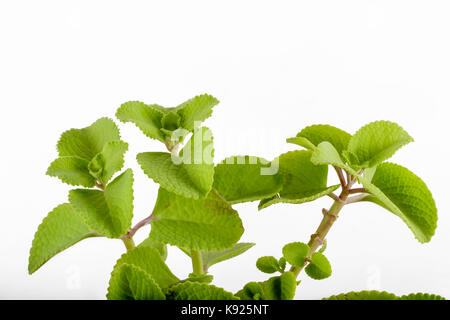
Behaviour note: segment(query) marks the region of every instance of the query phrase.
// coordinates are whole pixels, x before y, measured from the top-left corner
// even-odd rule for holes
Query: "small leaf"
[[[90,175],[88,168],[89,161],[83,159],[76,156],[65,156],[57,159],[52,162],[49,167],[46,174],[50,176],[57,177],[62,180],[61,181],[70,185],[88,187],[93,187],[96,183],[96,179]]]
[[[80,129],[72,129],[64,132],[58,142],[57,147],[60,157],[69,156],[75,156],[89,161],[102,151],[105,144],[111,141],[120,140],[119,130],[113,120],[106,118],[101,118],[90,126]]]
[[[239,291],[234,295],[238,297],[242,300],[265,300],[265,296],[263,287],[261,283],[255,282],[248,282],[244,287],[244,288]]]
[[[387,121],[376,121],[364,126],[353,135],[348,144],[347,158],[351,160],[351,164],[363,168],[369,168],[377,165],[383,162],[389,158],[399,149],[403,146],[413,141],[413,140],[405,130],[395,123]]]
[[[332,270],[331,271],[331,266],[328,260],[322,253],[316,252],[312,254],[311,261],[305,269],[305,271],[307,275],[314,279],[319,280],[327,278],[331,276]]]
[[[298,267],[303,267],[305,263],[305,261],[309,253],[310,249],[308,245],[304,243],[298,242],[293,242],[295,243],[290,243],[284,246],[282,252],[283,250],[283,256],[286,260],[288,262],[293,266]]]
[[[148,105],[142,102],[136,101],[130,101],[121,105],[121,107],[116,111],[116,116],[120,121],[125,122],[131,122],[135,124],[147,137],[165,142],[165,136],[160,132],[161,126],[162,128],[161,122],[164,115],[164,108],[160,106],[156,105]]]
[[[170,288],[167,297],[168,300],[239,300],[233,294],[215,286],[197,282],[191,282],[187,281],[176,285]]]
[[[257,268],[261,271],[265,273],[269,273],[269,274],[277,272],[280,268],[278,264],[278,260],[275,257],[271,256],[265,256],[259,258],[256,263]]]
[[[90,172],[92,176],[96,178],[102,185],[106,185],[112,177],[116,172],[122,169],[124,162],[124,155],[128,148],[128,144],[122,141],[117,140],[106,143],[103,148],[102,152],[98,153],[90,162],[88,166]]]
[[[286,264],[286,259],[283,257],[282,257],[278,260],[279,270],[282,274],[283,273],[285,272]]]
[[[302,131],[298,133],[296,137],[287,139],[287,142],[297,144],[306,148],[310,150],[314,150],[320,143],[326,141],[330,143],[335,147],[339,154],[346,150],[351,136],[350,134],[342,130],[332,126],[328,125],[313,125],[303,129]]]
[[[282,190],[282,178],[278,171],[278,162],[269,162],[262,158],[247,156],[234,156],[224,160],[215,167],[214,180],[213,186],[226,200],[232,204],[258,200],[273,196]]]
[[[286,272],[279,276],[273,277],[266,281],[262,283],[265,299],[270,300],[291,300],[294,298],[297,285],[295,275],[291,272]]]
[[[160,288],[154,280],[143,270],[133,265],[125,264],[121,264],[117,269],[110,279],[107,297],[108,300],[165,300],[165,296]]]
[[[385,291],[382,292],[378,291],[363,291],[359,292],[350,292],[337,295],[334,295],[327,298],[322,299],[324,300],[396,300],[397,296],[391,293],[389,293]]]
[[[431,193],[424,182],[412,172],[402,166],[391,163],[384,163],[378,166],[371,182],[367,181],[364,177],[359,178],[361,183],[371,194],[363,200],[373,202],[385,208],[400,217],[408,226],[413,232],[416,238],[422,243],[430,241],[435,232],[437,224],[437,209]]]
[[[279,194],[273,197],[262,200],[258,208],[261,209],[273,204],[282,202],[287,203],[302,203],[314,200],[331,193],[339,187],[339,185],[327,187],[328,166],[324,165],[316,165],[311,162],[311,158],[312,152],[303,150],[299,151],[291,151],[281,155],[279,158],[280,173],[283,178],[283,186]]]
[[[99,235],[91,230],[69,204],[62,204],[52,210],[39,226],[34,238],[30,252],[28,268],[28,272],[32,274],[51,258],[58,253],[64,250],[78,242],[86,238],[98,236]]]
[[[311,162],[316,165],[332,165],[343,168],[349,171],[349,166],[346,165],[341,158],[338,152],[332,144],[328,142],[321,142],[314,151],[311,156]]]
[[[138,154],[137,159],[145,174],[163,187],[169,191],[185,197],[197,199],[206,196],[211,189],[213,182],[214,171],[212,139],[211,133],[208,128],[201,128],[196,131],[190,140],[180,153],[180,156],[173,155],[168,153],[158,152],[148,152]]]
[[[155,240],[191,250],[197,250],[210,251],[223,250],[232,247],[240,238],[243,232],[242,223],[237,213],[214,189],[209,193],[207,197],[197,200],[176,195],[160,188],[158,194],[158,198],[153,213],[156,220],[152,221],[151,235]]]
[[[217,99],[210,95],[206,94],[202,94],[191,99],[185,102],[173,109],[181,118],[181,127],[193,132],[195,126],[195,122],[202,122],[206,119],[210,117],[212,113],[212,108],[220,102]]]
[[[115,275],[121,266],[125,264],[135,266],[142,270],[152,278],[158,285],[162,289],[168,288],[178,282],[179,280],[170,270],[164,262],[156,249],[148,246],[139,246],[123,254],[117,262],[112,273],[112,279]]]
[[[181,119],[179,115],[172,111],[164,115],[161,121],[162,128],[169,131],[173,131],[179,128],[181,123]]]
[[[99,190],[76,189],[69,192],[69,198],[70,202],[91,228],[97,232],[110,238],[119,238],[127,232],[130,227],[133,214],[133,191],[132,187],[133,181],[133,174],[130,168],[107,185],[104,192]]]

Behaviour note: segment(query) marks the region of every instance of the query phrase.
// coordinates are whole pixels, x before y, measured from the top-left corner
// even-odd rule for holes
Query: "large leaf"
[[[339,187],[338,185],[327,187],[327,181],[328,167],[324,165],[316,165],[311,162],[311,158],[312,152],[310,151],[300,150],[302,151],[291,151],[281,155],[279,158],[279,169],[283,179],[283,186],[279,194],[267,199],[262,200],[259,206],[259,210],[272,204],[281,202],[290,203],[302,203],[314,200],[331,193]]]
[[[33,240],[29,258],[28,270],[31,275],[46,262],[55,255],[78,242],[86,238],[98,236],[98,234],[90,229],[84,222],[80,216],[74,211],[70,204],[61,204],[48,214],[44,219],[38,228]]]
[[[155,240],[174,245],[191,250],[199,250],[210,251],[227,249],[233,246],[240,238],[243,232],[243,228],[242,223],[236,211],[213,189],[206,198],[195,200],[191,198],[186,198],[169,192],[160,187],[157,201],[153,213],[155,219],[152,223],[151,235]]]
[[[133,265],[125,264],[121,264],[117,269],[110,279],[107,297],[108,300],[165,300],[165,295],[157,284],[152,278],[152,277],[143,270]]]
[[[377,165],[383,162],[389,158],[399,149],[413,140],[405,130],[395,123],[387,121],[376,121],[364,126],[355,133],[351,138],[348,144],[348,148],[347,152],[344,152],[351,164],[360,168],[369,168]]]
[[[234,156],[224,160],[215,167],[214,180],[214,188],[229,202],[233,204],[236,203],[259,200],[264,198],[271,197],[280,192],[282,185],[282,178],[278,171],[278,161],[270,162],[262,158],[247,156]]]
[[[412,172],[402,166],[391,163],[384,163],[378,166],[370,182],[364,177],[360,178],[362,185],[372,194],[367,197],[364,200],[373,202],[380,205],[400,217],[408,226],[412,230],[416,237],[421,242],[428,242],[434,234],[437,224],[437,209],[431,193],[424,182]]]
[[[124,162],[124,155],[128,148],[128,144],[122,141],[112,141],[105,144],[103,148],[102,152],[98,153],[91,161],[88,166],[90,174],[94,177],[103,185],[106,185],[112,177],[116,172],[122,169]]]
[[[132,187],[133,181],[133,173],[129,168],[107,185],[104,191],[96,190],[78,189],[70,191],[69,196],[70,203],[79,213],[90,227],[97,232],[110,238],[119,238],[127,232],[130,227],[133,214],[133,191]]]
[[[197,282],[186,281],[176,285],[170,288],[167,297],[168,300],[239,300],[233,294],[215,286]]]
[[[347,149],[348,144],[351,137],[349,133],[335,127],[328,125],[313,125],[303,129],[302,131],[298,133],[296,137],[287,139],[287,142],[296,144],[304,147],[308,149],[313,150],[322,142],[327,141],[331,143],[337,150],[340,153]]]
[[[80,129],[71,129],[63,133],[60,138],[57,145],[58,152],[60,157],[69,156],[75,156],[89,161],[102,151],[105,144],[111,141],[120,140],[119,130],[113,120],[106,118],[101,118],[90,126]]]
[[[220,102],[217,99],[210,95],[206,94],[202,94],[191,99],[174,108],[174,111],[180,116],[181,120],[181,127],[186,129],[192,132],[195,126],[195,122],[198,122],[198,124],[206,119],[211,116],[212,112],[212,108]]]
[[[75,156],[65,156],[57,159],[52,162],[47,170],[46,174],[50,176],[57,177],[63,182],[70,185],[88,187],[92,187],[96,185],[96,180],[89,172],[88,167],[89,161]]]
[[[139,246],[122,255],[122,256],[117,262],[112,273],[112,279],[123,264],[132,265],[138,267],[151,277],[158,285],[162,289],[170,287],[179,281],[179,280],[169,269],[163,260],[159,252],[154,248],[147,246]]]
[[[165,142],[165,138],[163,134],[160,130],[162,126],[161,122],[164,115],[164,108],[158,105],[148,105],[142,102],[136,101],[130,101],[121,105],[121,107],[116,111],[116,116],[120,121],[125,122],[131,122],[135,124],[147,137]]]
[[[213,183],[214,173],[212,135],[209,129],[204,127],[195,131],[193,136],[181,151],[179,156],[167,153],[159,152],[148,152],[138,154],[137,159],[145,174],[158,183],[164,188],[179,195],[196,199],[206,196],[211,189]]]

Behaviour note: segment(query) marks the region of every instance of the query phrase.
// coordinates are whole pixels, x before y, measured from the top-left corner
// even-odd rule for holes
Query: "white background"
[[[87,239],[58,255],[30,277],[27,273],[28,252],[37,226],[52,208],[66,201],[69,187],[45,175],[46,168],[57,156],[55,146],[60,134],[66,129],[84,127],[103,116],[113,117],[121,103],[131,100],[174,106],[200,93],[210,93],[221,101],[205,124],[211,128],[215,136],[216,162],[228,156],[248,153],[269,159],[296,147],[283,142],[308,124],[331,123],[352,133],[367,122],[384,119],[398,122],[415,138],[415,142],[399,151],[392,160],[408,167],[429,185],[439,208],[438,229],[430,244],[420,245],[400,218],[371,204],[356,204],[345,208],[329,235],[327,255],[333,265],[333,276],[324,281],[315,281],[302,276],[296,299],[314,299],[350,290],[383,289],[399,294],[422,291],[431,292],[450,297],[449,218],[448,163],[450,156],[448,138],[450,95],[450,5],[447,1],[156,1],[13,1],[0,2],[0,169],[0,299],[104,299],[112,266],[125,249],[120,240]],[[307,241],[321,219],[321,208],[330,206],[332,200],[324,198],[319,201],[302,205],[275,205],[258,213],[256,203],[236,205],[246,228],[242,241],[256,242],[257,246],[238,258],[212,267],[216,284],[234,292],[247,282],[268,278],[254,267],[256,259],[264,255],[280,256],[282,245],[292,241]],[[158,186],[142,173],[135,160],[136,153],[147,151],[163,151],[163,145],[147,138],[131,124],[120,124],[122,138],[131,144],[125,162],[135,173],[135,223],[152,212]],[[184,279],[191,270],[190,261],[178,249],[170,247],[168,263],[176,275]],[[137,240],[144,239],[150,230],[148,226],[138,233]]]

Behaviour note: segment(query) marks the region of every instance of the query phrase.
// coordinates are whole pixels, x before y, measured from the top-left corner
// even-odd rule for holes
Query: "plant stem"
[[[196,275],[201,275],[204,273],[203,268],[203,261],[201,251],[197,250],[191,250],[191,256],[193,269],[193,273]]]
[[[121,238],[127,250],[128,251],[129,251],[134,248],[135,248],[135,244],[133,239],[132,237],[128,237],[124,236]]]

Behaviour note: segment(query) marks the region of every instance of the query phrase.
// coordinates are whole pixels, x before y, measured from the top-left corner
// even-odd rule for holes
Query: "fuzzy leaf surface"
[[[190,99],[173,109],[180,116],[181,120],[181,127],[193,132],[195,126],[195,122],[202,122],[206,119],[210,117],[212,113],[212,108],[220,102],[212,96],[208,94],[203,94]]]
[[[311,261],[307,266],[304,271],[308,274],[307,275],[314,279],[319,280],[327,278],[331,276],[332,272],[331,266],[328,260],[323,254],[319,252],[314,252],[311,257]]]
[[[221,288],[203,283],[186,281],[181,283],[174,286],[169,289],[169,293],[167,297],[168,300],[238,300],[239,298],[235,297],[232,293],[228,292]]]
[[[88,167],[90,174],[98,180],[102,185],[106,185],[115,173],[122,169],[124,162],[124,155],[128,148],[128,143],[118,140],[116,141],[111,141],[105,144],[103,148],[102,152],[98,153],[89,163]]]
[[[222,250],[230,248],[239,240],[243,232],[243,228],[242,223],[237,213],[214,189],[204,198],[196,200],[176,195],[160,187],[157,200],[153,213],[155,219],[152,223],[151,233],[150,234],[155,240],[184,248],[190,250],[196,250],[211,251]]]
[[[389,121],[376,121],[364,126],[355,133],[351,138],[348,144],[347,157],[350,161],[352,165],[356,165],[360,168],[369,168],[377,165],[388,159],[399,149],[403,146],[413,141],[413,140],[405,130],[397,124]]]
[[[86,238],[99,236],[89,228],[71,206],[72,205],[66,203],[58,206],[49,213],[39,226],[34,238],[30,252],[28,268],[28,272],[32,274],[51,258],[58,253],[68,248],[78,242]]]
[[[282,248],[283,256],[290,265],[297,267],[301,267],[305,264],[305,260],[307,257],[309,253],[310,249],[308,245],[304,243],[298,242],[295,242],[287,244]]]
[[[167,190],[182,196],[197,199],[206,196],[211,189],[213,183],[214,173],[212,135],[209,129],[204,127],[197,130],[187,144],[180,153],[180,156],[162,152],[148,152],[138,154],[137,158],[138,162],[146,175]]]
[[[133,181],[133,173],[129,168],[107,185],[104,191],[96,190],[78,189],[69,191],[69,200],[72,205],[83,218],[85,222],[89,225],[91,229],[110,238],[119,238],[127,232],[130,227],[133,214],[133,191],[132,187]]]
[[[233,156],[224,160],[215,167],[214,180],[213,187],[229,202],[233,204],[251,201],[260,200],[264,198],[271,197],[281,191],[282,185],[282,176],[277,172],[278,168],[272,170],[275,164],[262,158],[247,156]]]
[[[119,130],[113,120],[106,118],[100,118],[91,125],[81,129],[71,129],[63,133],[60,138],[57,145],[57,149],[60,157],[71,156],[75,156],[89,161],[102,151],[105,144],[111,141],[120,140]]]
[[[379,292],[381,291],[361,291],[359,292],[353,292],[343,293],[338,295],[334,295],[327,298],[322,299],[324,300],[396,300],[397,296],[391,293],[389,293],[385,291]]]
[[[46,174],[50,176],[57,177],[63,182],[75,186],[81,186],[89,188],[95,186],[96,180],[89,172],[88,167],[89,161],[75,156],[65,156],[57,159],[52,162],[47,170]]]
[[[275,257],[271,256],[265,256],[259,258],[256,263],[257,268],[261,271],[269,274],[274,273],[278,271],[280,267],[279,266],[278,261]]]
[[[121,264],[117,269],[110,279],[107,297],[108,300],[165,300],[165,295],[155,281],[143,270],[133,265],[125,264]]]

